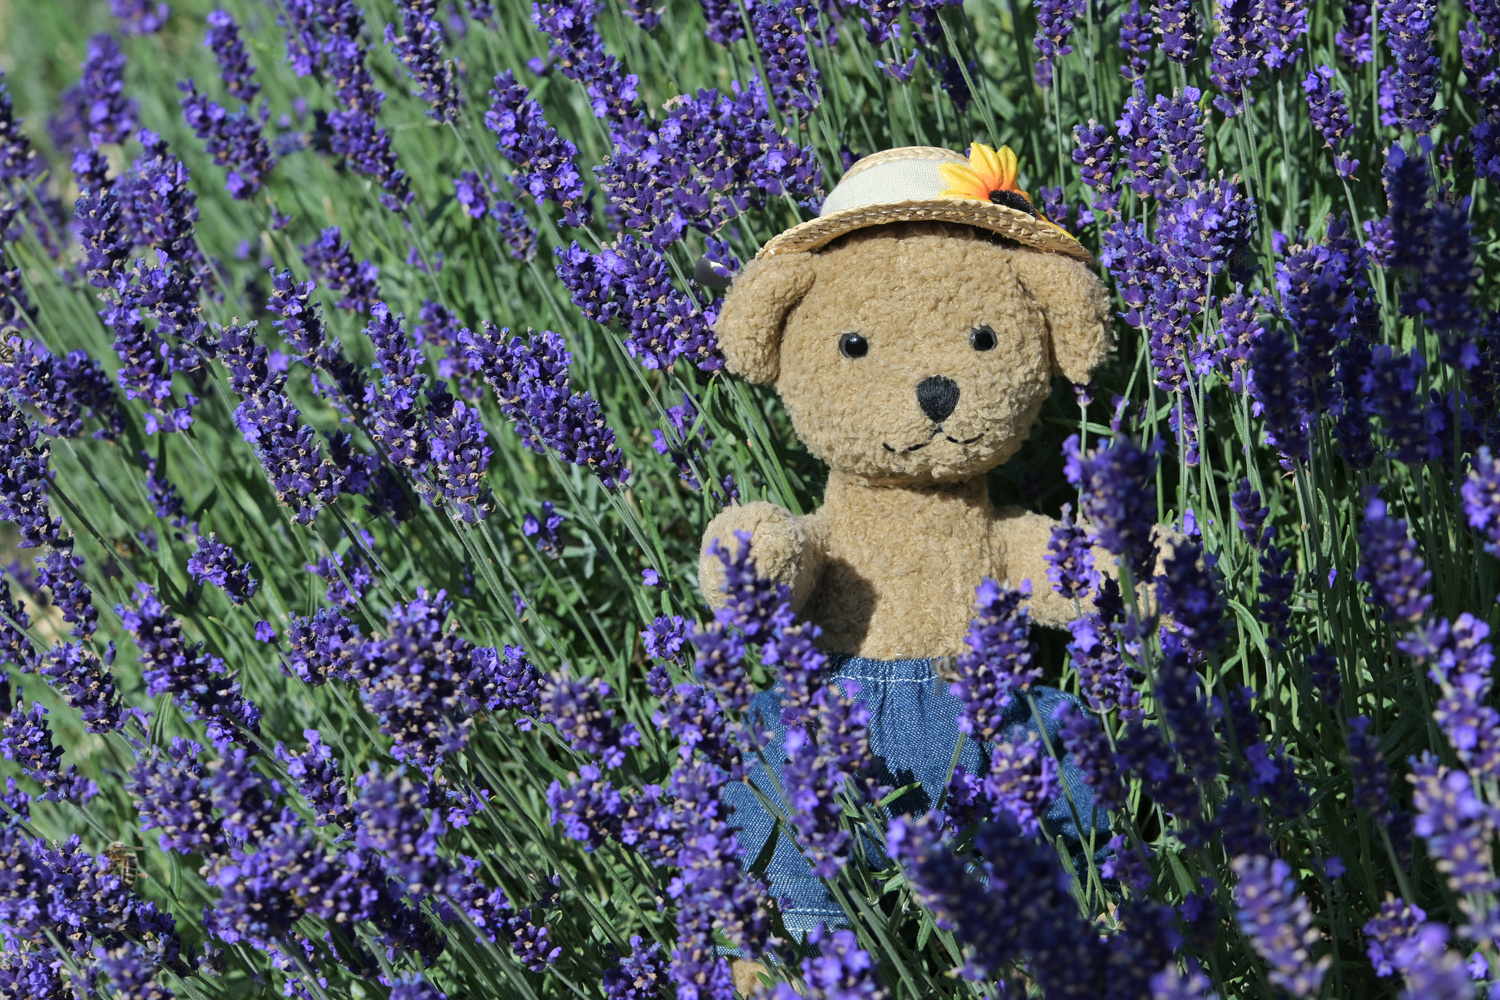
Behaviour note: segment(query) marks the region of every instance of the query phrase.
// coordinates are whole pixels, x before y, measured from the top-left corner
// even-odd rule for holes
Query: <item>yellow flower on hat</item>
[[[1029,195],[1017,187],[1018,163],[1016,155],[1007,145],[997,150],[975,141],[969,148],[967,164],[944,162],[939,167],[940,176],[948,186],[938,197],[970,199],[992,202],[997,201],[994,195],[1003,192],[1016,194],[1030,202]]]

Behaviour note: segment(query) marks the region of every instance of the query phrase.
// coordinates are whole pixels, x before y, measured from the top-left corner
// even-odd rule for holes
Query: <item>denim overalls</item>
[[[900,797],[896,812],[923,813],[939,801],[947,780],[960,734],[957,721],[962,705],[950,691],[950,682],[936,676],[934,659],[874,660],[837,654],[831,658],[831,679],[858,682],[858,699],[869,709],[869,741],[878,782],[896,788],[920,782],[921,788]],[[848,919],[790,837],[779,836],[765,871],[773,898],[781,902],[785,927],[799,939],[821,922],[829,927],[848,927]],[[762,755],[771,767],[754,758],[746,776],[769,802],[778,804],[785,819],[787,805],[780,791],[783,773],[785,727],[780,720],[780,694],[774,689],[755,695],[750,710],[758,724],[773,734]],[[761,855],[776,825],[760,799],[743,781],[726,785],[722,799],[735,808],[729,824],[738,826],[742,865],[748,869]],[[1093,794],[1070,754],[1060,761],[1059,776],[1085,825],[1094,821],[1096,832],[1107,829],[1102,813],[1093,821]],[[1074,856],[1087,849],[1066,797],[1060,795],[1048,807],[1042,819],[1049,831],[1062,836]],[[1059,722],[1052,717],[1059,705],[1076,700],[1053,688],[1037,687],[1032,695],[1053,747],[1060,749]],[[1026,699],[1016,698],[1006,716],[1001,739],[1005,742],[1038,729]],[[958,764],[974,775],[987,769],[989,747],[977,738],[965,737]],[[877,858],[884,831],[871,831],[866,840]],[[1106,833],[1095,837],[1096,850],[1109,839]]]

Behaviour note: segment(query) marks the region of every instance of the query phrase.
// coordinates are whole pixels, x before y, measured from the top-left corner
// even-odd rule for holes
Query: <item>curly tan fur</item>
[[[1053,520],[1018,508],[996,509],[989,501],[984,474],[1014,456],[1028,434],[1057,374],[1082,382],[1113,346],[1107,301],[1097,277],[1078,261],[1005,243],[966,227],[918,222],[861,230],[815,252],[771,257],[749,263],[728,293],[716,329],[731,371],[775,385],[804,444],[831,468],[824,503],[814,514],[799,518],[766,502],[733,507],[716,517],[705,532],[699,582],[711,604],[721,604],[722,567],[707,548],[715,537],[732,546],[735,531],[750,531],[756,570],[788,584],[803,615],[822,627],[824,648],[881,659],[950,655],[961,651],[977,585],[985,575],[1011,583],[1032,580],[1031,615],[1047,625],[1061,625],[1075,612],[1047,586],[1043,557]],[[950,378],[960,388],[956,408],[939,423],[929,418],[918,403],[915,386],[929,375]],[[853,331],[868,340],[868,354],[853,359],[840,352],[840,337]],[[984,326],[997,335],[994,349],[979,351],[971,345],[971,330]]]

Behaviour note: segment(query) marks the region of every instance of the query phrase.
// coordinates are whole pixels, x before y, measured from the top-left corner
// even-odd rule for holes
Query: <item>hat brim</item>
[[[1059,227],[1006,206],[975,199],[945,198],[907,201],[849,208],[818,217],[786,230],[766,243],[757,254],[757,258],[816,250],[842,235],[862,228],[898,222],[934,221],[968,225],[987,230],[1033,248],[1066,255],[1092,266],[1096,263],[1091,253],[1078,241]]]

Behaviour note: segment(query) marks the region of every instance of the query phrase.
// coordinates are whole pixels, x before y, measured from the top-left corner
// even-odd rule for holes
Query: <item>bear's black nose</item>
[[[927,417],[935,422],[940,423],[953,413],[958,403],[960,393],[958,384],[951,379],[941,376],[932,376],[922,380],[917,386],[916,393],[919,406]]]

